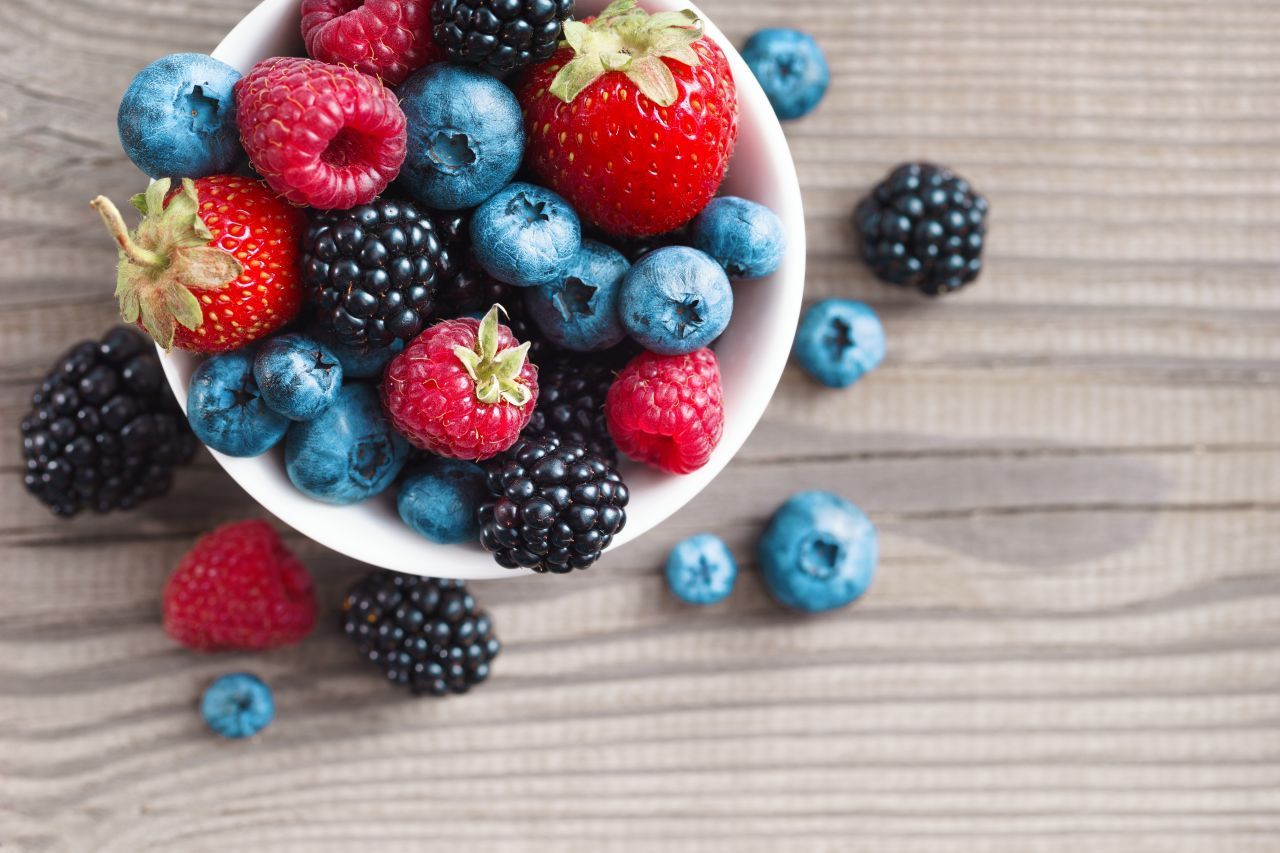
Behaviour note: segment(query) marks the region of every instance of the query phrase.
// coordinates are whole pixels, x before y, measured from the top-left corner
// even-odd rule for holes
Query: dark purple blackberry
[[[604,410],[605,398],[621,364],[615,364],[608,353],[597,353],[592,360],[566,356],[552,358],[545,367],[540,367],[538,376],[539,392],[535,410],[523,434],[529,436],[553,436],[568,444],[579,445],[605,460],[611,466],[617,466],[617,449],[608,431]]]
[[[573,13],[575,0],[434,0],[431,9],[434,42],[445,49],[450,60],[480,66],[494,72],[505,73],[550,58],[558,46],[564,23]]]
[[[578,445],[566,444],[552,436],[524,438],[487,465],[487,487],[492,495],[480,505],[481,543],[506,568],[527,567],[539,572],[564,573],[592,566],[625,524],[629,493],[619,474],[605,460]]]
[[[314,211],[303,244],[302,270],[309,294],[314,323],[323,336],[359,351],[385,348],[397,340],[408,342],[428,325],[435,309],[437,289],[456,275],[459,248],[451,217],[434,214],[408,200],[385,195],[374,202],[343,211]]]
[[[896,168],[855,210],[854,222],[862,238],[862,252],[865,262],[880,279],[894,285],[913,287],[930,296],[952,292],[975,280],[981,271],[988,201],[948,168],[927,163],[907,163]]]
[[[507,311],[500,321],[510,328],[518,341],[530,343],[529,360],[538,366],[549,361],[554,347],[545,338],[534,322],[527,315],[522,289],[505,284],[490,276],[471,258],[467,258],[457,275],[439,290],[437,316],[450,319],[471,315],[480,316],[495,304],[500,304]]]
[[[58,516],[69,517],[86,508],[102,513],[117,509],[127,510],[170,489],[173,468],[190,461],[198,445],[168,386],[154,349],[143,335],[123,325],[110,330],[100,341],[83,341],[66,352],[32,396],[32,411],[21,420],[26,488]]]
[[[444,695],[464,693],[490,676],[490,665],[501,649],[493,630],[492,619],[477,604],[461,581],[422,577],[385,570],[370,571],[348,591],[342,606],[344,632],[358,647],[362,656],[382,669],[391,683],[407,686],[414,694]]]

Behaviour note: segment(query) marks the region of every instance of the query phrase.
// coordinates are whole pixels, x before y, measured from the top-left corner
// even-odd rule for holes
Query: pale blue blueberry
[[[713,199],[693,221],[690,231],[690,245],[708,254],[722,266],[731,279],[750,279],[772,274],[780,265],[785,254],[786,242],[782,222],[770,209],[758,203],[737,197],[727,196]]]
[[[708,255],[698,250],[682,246],[669,246],[650,252],[635,263],[624,278],[620,307],[621,323],[630,336],[647,349],[661,355],[678,355],[692,352],[711,343],[725,330],[731,318],[733,303],[732,288],[724,270]]]
[[[229,65],[204,54],[180,53],[166,56],[151,63],[134,78],[122,98],[117,115],[117,127],[123,150],[138,168],[152,178],[175,177],[198,178],[231,171],[241,155],[233,87],[241,75]]]
[[[474,255],[482,267],[495,278],[512,286],[527,287],[554,283],[562,280],[568,266],[581,247],[581,229],[578,217],[568,202],[550,190],[527,183],[513,183],[498,192],[474,212],[470,225]]]
[[[206,690],[201,701],[201,714],[208,727],[217,734],[228,739],[240,739],[253,736],[271,723],[275,715],[273,695],[269,687],[258,677],[248,673],[234,673],[219,677]]]
[[[259,348],[254,360],[254,375],[263,398],[271,408],[294,421],[306,421],[317,417],[333,403],[342,385],[343,373],[341,363],[328,347],[313,339],[297,334],[283,334],[270,339]]]
[[[253,376],[253,352],[248,349],[210,356],[196,368],[189,383],[187,406],[188,419],[195,436],[209,448],[229,456],[252,457],[264,453],[280,441],[288,430],[290,421],[267,405]]]
[[[688,538],[677,544],[669,554],[665,569],[666,578],[671,592],[684,602],[695,605],[711,605],[726,599],[732,591],[738,575],[738,566],[730,550],[720,537],[708,533],[701,533]]]
[[[418,71],[396,90],[407,120],[407,156],[399,177],[414,196],[435,209],[452,210],[475,207],[512,181],[522,161],[525,137],[520,107],[513,92],[495,77],[465,66],[437,62]]]
[[[824,97],[830,83],[830,69],[821,48],[811,36],[793,29],[766,29],[753,34],[742,50],[742,57],[758,81],[772,105],[779,119],[786,120],[800,118],[813,110]]]
[[[333,404],[316,419],[294,424],[289,432],[285,447],[286,471],[293,484],[306,495],[322,502],[340,505],[356,503],[380,493],[390,486],[409,458],[409,446],[385,417],[376,389],[366,384],[344,384]]]
[[[401,480],[397,501],[399,515],[408,526],[427,539],[442,544],[453,544],[475,540],[479,534],[478,507],[487,493],[484,469],[471,462],[439,458],[431,458],[415,468]]]
[[[884,331],[878,316],[869,306],[853,300],[831,299],[813,304],[804,315],[797,333],[795,353],[798,362],[810,375],[823,384],[835,388],[847,387],[880,364],[884,357],[886,348]]]
[[[765,584],[773,597],[785,606],[804,612],[823,612],[841,607],[864,595],[872,580],[878,560],[878,541],[876,529],[864,513],[847,500],[830,493],[814,491],[795,494],[777,510],[759,541],[758,554]]]
[[[525,289],[526,305],[535,323],[550,341],[563,348],[576,351],[592,351],[610,348],[621,342],[627,336],[619,318],[621,283],[630,265],[624,255],[607,245],[591,240],[584,240],[581,249],[570,262],[560,283]]]

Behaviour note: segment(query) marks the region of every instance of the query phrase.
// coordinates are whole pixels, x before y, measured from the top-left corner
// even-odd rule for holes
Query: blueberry
[[[728,597],[734,587],[738,573],[738,566],[732,554],[722,539],[712,534],[705,533],[692,536],[678,543],[672,550],[666,563],[665,574],[670,589],[676,597],[687,603],[697,605],[708,605],[717,603]]]
[[[365,350],[336,343],[328,343],[327,346],[339,361],[342,367],[344,380],[359,379],[373,379],[380,378],[382,371],[395,355],[402,351],[405,345],[403,340],[395,339],[387,347],[371,347]]]
[[[205,54],[179,53],[160,58],[143,69],[129,85],[119,106],[117,124],[121,143],[127,156],[150,178],[177,177],[198,178],[231,171],[241,153],[238,130],[236,125],[233,87],[241,75],[230,66]]]
[[[823,384],[835,388],[847,387],[881,363],[885,353],[884,331],[875,312],[864,303],[842,299],[830,299],[814,304],[803,316],[796,338],[795,353],[798,362],[810,375]]]
[[[397,90],[408,124],[407,156],[400,175],[405,187],[418,199],[435,209],[454,210],[478,206],[513,179],[522,159],[525,138],[520,108],[513,92],[496,78],[469,67],[439,63],[420,69]]]
[[[728,325],[733,307],[732,289],[724,270],[707,254],[689,247],[669,246],[647,254],[634,264],[623,281],[620,309],[621,321],[630,336],[650,351],[664,355],[686,354],[706,346],[718,337]]]
[[[318,416],[333,403],[341,386],[343,373],[341,363],[328,347],[314,340],[298,334],[285,334],[269,339],[259,348],[254,360],[254,375],[264,400],[272,409],[294,421],[310,420]]]
[[[778,118],[784,120],[800,118],[813,110],[825,95],[830,81],[830,71],[822,49],[812,37],[800,31],[789,29],[764,29],[751,36],[742,50],[742,57],[758,81],[772,105]]]
[[[289,420],[268,407],[253,376],[253,353],[248,349],[211,356],[198,366],[191,377],[188,393],[188,420],[197,438],[213,450],[235,457],[253,457],[266,452],[283,438],[289,426]]]
[[[372,386],[364,384],[344,384],[333,404],[314,420],[294,424],[289,431],[285,449],[286,472],[295,486],[310,497],[326,503],[345,505],[361,501],[386,490],[404,466],[409,454],[409,446],[385,417],[377,393]]]
[[[568,266],[581,247],[581,230],[578,217],[568,202],[550,190],[526,183],[513,183],[497,193],[476,210],[470,223],[475,258],[490,275],[507,284],[523,287],[551,284],[562,279]]]
[[[524,290],[528,311],[539,328],[550,341],[563,348],[576,351],[590,351],[607,349],[620,343],[627,335],[620,322],[618,306],[622,279],[631,265],[620,252],[599,242],[586,240],[567,268],[563,279],[557,283]]]
[[[259,677],[246,673],[234,673],[219,677],[206,689],[201,702],[201,714],[207,725],[216,733],[226,738],[235,739],[247,738],[257,733],[271,723],[276,713],[271,689]]]
[[[865,514],[847,500],[829,493],[813,491],[795,494],[777,510],[758,543],[758,555],[765,583],[771,594],[782,604],[803,612],[821,612],[841,607],[860,597],[870,585],[878,559],[877,531]]]
[[[480,530],[477,509],[487,492],[484,469],[474,463],[433,457],[403,478],[397,500],[399,514],[406,524],[425,538],[441,544],[453,544],[476,539]]]
[[[731,279],[748,279],[770,275],[779,267],[785,254],[785,236],[781,220],[767,207],[742,198],[727,196],[713,199],[693,221],[690,232],[690,245],[708,254],[722,266]]]

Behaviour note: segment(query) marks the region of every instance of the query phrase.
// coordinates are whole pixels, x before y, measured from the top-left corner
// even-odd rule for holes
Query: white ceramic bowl
[[[762,90],[732,45],[709,20],[706,31],[726,51],[737,85],[741,109],[739,140],[723,192],[755,200],[773,209],[784,223],[788,243],[786,259],[777,273],[769,278],[735,284],[735,308],[730,327],[715,345],[723,376],[726,416],[725,436],[707,466],[692,474],[676,477],[628,463],[623,471],[631,492],[627,524],[612,546],[616,548],[648,531],[681,509],[729,463],[760,419],[779,380],[789,354],[801,304],[805,264],[804,220],[797,176],[784,134]],[[498,566],[480,547],[440,546],[418,536],[400,521],[390,492],[355,506],[337,507],[314,501],[296,490],[286,476],[280,447],[265,456],[245,459],[213,454],[226,471],[269,512],[311,539],[362,562],[409,573],[467,579],[494,579],[521,574]],[[299,26],[299,0],[263,0],[225,38],[212,54],[243,72],[262,59],[277,55],[303,55]],[[177,351],[162,357],[168,379],[185,410],[188,380],[199,358]],[[680,0],[644,0],[644,7],[652,12],[696,7]],[[608,0],[578,0],[578,16],[599,12]]]

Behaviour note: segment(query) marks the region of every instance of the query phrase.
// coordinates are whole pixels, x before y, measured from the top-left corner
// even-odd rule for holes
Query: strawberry
[[[608,232],[633,238],[661,234],[685,225],[707,205],[724,178],[738,134],[737,91],[723,51],[702,32],[702,22],[689,11],[650,15],[636,7],[635,0],[616,0],[597,18],[588,22],[567,22],[563,30],[567,43],[548,60],[528,70],[515,87],[526,120],[528,164],[543,183],[570,201],[583,219]]]
[[[299,242],[306,224],[303,215],[254,179],[221,174],[196,180],[186,179],[175,189],[168,178],[157,181],[131,201],[145,218],[135,231],[130,232],[117,208],[102,195],[92,202],[120,246],[116,293],[123,319],[144,328],[162,347],[209,353],[238,349],[273,332],[293,319],[302,307],[304,292],[299,270]]]
[[[199,539],[168,579],[163,596],[164,627],[169,636],[182,645],[200,651],[270,649],[299,642],[313,629],[318,610],[312,581],[305,567],[281,542],[273,527],[261,520],[248,520],[225,525]]]

